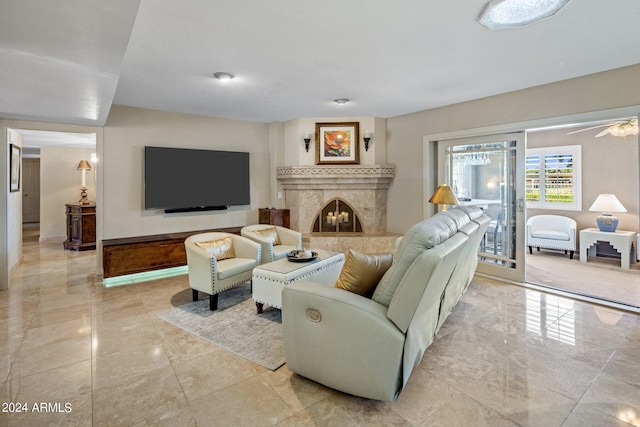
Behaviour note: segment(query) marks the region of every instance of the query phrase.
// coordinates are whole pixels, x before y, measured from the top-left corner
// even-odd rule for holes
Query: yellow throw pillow
[[[233,258],[235,257],[235,254],[233,246],[233,241],[231,237],[227,237],[225,238],[219,239],[211,241],[201,242],[195,242],[197,246],[201,247],[203,249],[213,256],[219,261],[224,259]]]
[[[255,230],[254,233],[255,233],[260,237],[269,241],[274,245],[279,245],[281,244],[277,231],[276,227],[274,226],[275,227],[271,227],[260,230]]]
[[[370,297],[379,281],[387,270],[392,265],[393,258],[392,254],[364,254],[350,249],[344,265],[335,287],[349,291],[366,297]]]

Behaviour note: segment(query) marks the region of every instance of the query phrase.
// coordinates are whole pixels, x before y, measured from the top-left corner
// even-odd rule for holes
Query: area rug
[[[159,314],[160,318],[193,334],[200,337],[271,370],[275,370],[285,363],[284,358],[281,318],[281,311],[277,309],[266,306],[262,314],[257,314],[255,304],[251,296],[250,284],[246,284],[220,293],[218,299],[218,309],[210,312],[208,298],[180,306]]]

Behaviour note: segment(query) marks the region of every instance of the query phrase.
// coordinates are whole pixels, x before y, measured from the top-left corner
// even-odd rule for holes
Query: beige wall
[[[328,118],[302,118],[285,122],[284,142],[282,141],[285,148],[284,156],[277,161],[276,166],[290,166],[315,165],[317,147],[315,131],[316,123],[336,123],[355,122],[359,123],[359,158],[360,164],[367,165],[382,164],[386,163],[386,119],[371,117],[336,117]],[[373,134],[369,150],[365,151],[364,144],[362,137],[367,130]],[[305,132],[309,132],[311,136],[309,151],[305,151],[303,136]]]
[[[639,187],[638,140],[634,137],[621,138],[612,136],[594,137],[601,129],[569,135],[566,134],[575,129],[534,132],[529,133],[527,139],[527,148],[534,148],[564,145],[580,145],[582,149],[582,211],[566,211],[535,209],[527,209],[527,217],[540,214],[553,214],[567,216],[576,220],[578,230],[595,226],[595,219],[600,213],[589,212],[589,208],[600,193],[614,193],[626,209],[628,213],[614,213],[620,220],[618,228],[622,230],[638,230],[638,222],[640,207]]]
[[[75,202],[80,199],[81,173],[77,168],[79,161],[83,159],[91,161],[91,153],[95,152],[95,148],[43,147],[40,154],[40,174],[41,178],[40,191],[40,241],[58,239],[62,243],[66,237],[66,227],[65,204]],[[86,182],[88,199],[92,201],[96,200],[95,174],[93,170],[86,173]]]
[[[402,233],[413,224],[423,218],[424,200],[423,180],[430,171],[423,168],[423,138],[429,135],[545,119],[551,123],[555,117],[640,105],[640,92],[637,88],[640,64],[615,70],[473,101],[387,119],[387,162],[397,165],[395,180],[389,192],[388,219],[388,231]],[[629,153],[630,161],[638,162],[637,152],[633,151]]]
[[[269,124],[213,118],[120,106],[113,106],[104,129],[104,142],[101,153],[103,177],[103,239],[146,235],[244,225],[257,222],[257,209],[270,205],[269,168]],[[166,214],[161,210],[143,210],[143,148],[148,145],[154,146],[237,151],[250,152],[251,176],[251,207],[232,207],[225,211],[198,212]],[[202,182],[193,184],[205,191],[211,186],[225,183]]]

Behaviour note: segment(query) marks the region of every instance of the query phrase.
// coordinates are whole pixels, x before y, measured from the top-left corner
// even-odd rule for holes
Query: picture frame
[[[16,192],[20,191],[21,181],[21,147],[14,144],[10,144],[10,170],[9,174],[10,182],[10,192]]]
[[[316,123],[316,164],[359,164],[359,122],[345,122],[343,123]]]

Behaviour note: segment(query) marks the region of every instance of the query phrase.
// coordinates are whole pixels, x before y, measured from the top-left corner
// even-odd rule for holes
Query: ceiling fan
[[[608,127],[602,131],[595,136],[596,138],[604,136],[608,134],[613,136],[624,137],[631,135],[638,135],[638,119],[634,118],[635,119],[629,119],[616,121],[587,128],[567,133],[568,135],[591,130],[604,127]]]

